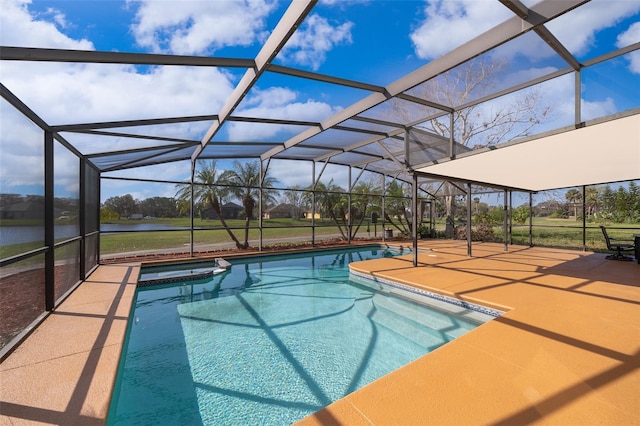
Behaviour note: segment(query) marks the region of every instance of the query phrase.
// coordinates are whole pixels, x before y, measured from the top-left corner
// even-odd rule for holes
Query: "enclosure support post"
[[[45,310],[49,311],[53,310],[55,303],[55,256],[54,247],[55,243],[54,210],[54,144],[53,133],[45,130],[44,135],[44,243],[47,250],[45,253]]]
[[[472,255],[472,211],[471,213],[472,205],[471,201],[472,193],[472,187],[471,183],[467,183],[467,216],[466,232],[467,242],[467,253],[470,258]]]
[[[576,127],[580,125],[581,121],[581,98],[582,100],[581,93],[581,71],[576,69],[574,76],[575,76],[574,83],[574,95],[575,105],[574,103],[575,113],[574,120]]]
[[[312,247],[315,247],[315,227],[316,205],[316,179],[315,175],[316,175],[315,169],[316,163],[314,160],[312,163],[312,216],[311,221],[312,233],[312,237],[311,241]]]
[[[532,222],[533,218],[533,207],[532,209],[533,203],[533,195],[530,191],[529,196],[529,246],[531,247],[533,246],[532,237],[532,232],[533,226]]]
[[[348,214],[347,227],[348,234],[347,239],[347,244],[351,246],[352,230],[352,168],[353,167],[349,166],[348,171],[348,187],[349,191],[347,195],[348,204],[348,208],[347,210]]]
[[[413,260],[413,266],[417,268],[418,262],[418,241],[417,237],[418,219],[418,175],[414,171],[413,176],[412,195],[412,230]]]
[[[503,192],[504,197],[503,202],[503,233],[504,251],[508,251],[508,238],[509,238],[508,234],[509,224],[508,225],[509,219],[508,193],[508,192],[505,188]]]
[[[386,175],[382,174],[382,194],[381,199],[382,205],[381,205],[382,227],[382,241],[385,242],[386,238],[385,217],[385,199],[386,187],[385,185]]]
[[[267,171],[268,165],[267,163],[267,168],[263,168],[263,162],[260,158],[259,163],[259,193],[258,210],[259,238],[259,251],[263,251],[263,181]]]
[[[455,159],[456,154],[455,150],[454,137],[454,114],[452,111],[449,115],[450,119],[450,126],[449,143],[450,159]]]
[[[96,212],[97,216],[96,218],[97,228],[98,233],[97,234],[96,257],[96,264],[100,264],[100,248],[101,242],[100,219],[100,210],[99,206]],[[102,177],[101,172],[98,171],[97,193],[96,196],[99,204],[101,197],[101,187]]]
[[[195,160],[192,159],[191,164],[190,187],[190,256],[193,257],[194,255],[194,205],[195,207],[194,200],[194,187],[195,169],[196,165]]]
[[[513,191],[509,190],[509,244],[513,246]]]
[[[87,211],[86,207],[87,199],[86,195],[87,189],[87,184],[85,178],[87,166],[85,158],[79,158],[80,165],[79,172],[79,208],[78,212],[79,220],[79,233],[81,237],[79,244],[80,246],[79,250],[80,250],[79,258],[80,262],[79,267],[79,279],[84,280],[86,277],[86,217]]]
[[[586,251],[587,247],[586,246],[586,187],[584,184],[582,187],[582,227],[583,247],[583,251]]]

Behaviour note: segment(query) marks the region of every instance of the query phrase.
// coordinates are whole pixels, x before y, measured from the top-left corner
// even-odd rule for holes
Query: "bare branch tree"
[[[449,116],[432,119],[428,119],[418,127],[446,138],[453,132],[454,140],[461,145],[475,149],[490,146],[529,135],[531,130],[550,112],[550,106],[541,106],[541,95],[537,89],[528,89],[511,96],[461,108],[460,107],[482,98],[493,91],[500,80],[507,64],[505,60],[490,59],[482,57],[471,60],[413,89],[411,95],[453,108],[453,129],[451,129]],[[405,123],[415,121],[416,110],[422,110],[424,118],[434,117],[435,108],[393,99],[391,103],[391,114]],[[447,219],[446,236],[450,238],[454,236],[456,206],[453,195],[445,195],[445,202]],[[444,193],[449,194],[455,192],[445,183]]]

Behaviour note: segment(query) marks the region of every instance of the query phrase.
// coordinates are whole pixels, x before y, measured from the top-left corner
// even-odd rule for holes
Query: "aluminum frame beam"
[[[256,57],[254,67],[247,69],[244,75],[220,111],[218,119],[213,122],[204,136],[201,141],[201,146],[192,154],[192,159],[196,160],[206,146],[216,134],[226,119],[231,115],[271,62],[281,50],[297,28],[311,11],[317,2],[317,0],[299,0],[291,3]]]
[[[559,2],[552,0],[545,0],[535,5],[525,18],[515,16],[496,26],[468,42],[388,85],[383,93],[374,93],[355,103],[325,120],[317,127],[308,129],[292,137],[281,146],[274,148],[261,156],[263,160],[275,155],[284,150],[292,147],[319,133],[324,130],[331,128],[408,90],[475,57],[492,49],[518,36],[541,26],[550,20],[567,12],[589,0],[567,0],[563,2]]]
[[[0,60],[49,62],[116,64],[145,65],[198,66],[234,68],[251,68],[255,66],[255,61],[251,59],[227,58],[158,54],[103,51],[92,51],[59,49],[18,47],[0,46]]]

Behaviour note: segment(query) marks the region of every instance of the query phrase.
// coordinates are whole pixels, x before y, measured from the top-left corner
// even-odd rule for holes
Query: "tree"
[[[107,222],[111,220],[118,219],[119,217],[118,213],[108,207],[102,207],[100,210],[100,222],[103,223]]]
[[[193,190],[194,202],[200,203],[203,207],[210,206],[217,215],[223,227],[235,244],[237,248],[244,248],[226,222],[222,213],[222,200],[227,196],[228,192],[227,188],[223,186],[225,182],[223,178],[224,173],[220,173],[216,168],[216,160],[198,162],[200,169],[195,172]],[[186,182],[177,185],[178,191],[176,195],[179,204],[183,209],[187,206],[190,206],[191,194],[191,182]]]
[[[640,222],[640,186],[633,181],[631,181],[628,188],[630,203],[630,221],[635,223]]]
[[[13,204],[17,204],[23,201],[23,199],[22,195],[18,194],[12,194],[6,193],[4,194],[0,194],[0,207],[5,207]]]
[[[384,219],[387,224],[396,228],[400,233],[409,234],[411,231],[411,227],[412,221],[409,215],[411,202],[409,196],[405,191],[402,184],[394,180],[387,186],[385,201],[385,214]]]
[[[582,200],[582,193],[576,189],[575,188],[567,191],[565,195],[565,199],[574,206],[574,216],[577,220],[578,215],[577,214],[577,202],[581,200]]]
[[[176,200],[174,198],[164,197],[152,197],[142,200],[138,203],[140,212],[145,216],[158,217],[165,218],[178,216],[178,212]]]
[[[322,216],[330,218],[337,226],[342,238],[346,240],[348,237],[346,232],[347,218],[347,203],[345,190],[334,183],[333,179],[326,185],[319,181],[315,187],[315,199],[318,209]]]
[[[351,239],[355,238],[360,228],[369,214],[369,212],[372,208],[379,207],[379,202],[375,201],[380,199],[377,195],[381,192],[377,189],[377,185],[373,181],[369,180],[370,181],[363,181],[355,185],[351,193],[351,203],[349,207],[349,213],[351,220]]]
[[[104,206],[117,213],[119,219],[123,217],[128,217],[132,214],[137,213],[137,203],[135,199],[130,194],[126,194],[122,196],[116,196],[108,198],[104,203]]]
[[[319,181],[316,186],[316,202],[318,209],[322,215],[331,219],[337,227],[343,240],[352,239],[356,236],[363,223],[368,216],[371,208],[376,207],[376,193],[380,193],[376,188],[376,184],[371,181],[363,181],[354,186],[351,192],[351,198],[349,203],[349,193],[336,184],[332,180],[326,185]]]
[[[419,127],[448,139],[452,131],[456,142],[471,148],[487,147],[528,135],[531,129],[541,121],[550,111],[550,106],[539,107],[540,93],[533,88],[513,98],[510,103],[496,104],[490,108],[486,103],[472,105],[463,109],[455,109],[453,113],[453,129],[450,128],[449,119],[434,119],[427,121]],[[417,87],[411,94],[418,97],[443,105],[454,107],[467,104],[492,93],[493,87],[501,78],[501,74],[506,68],[506,60],[490,60],[482,57],[471,60]],[[421,107],[417,106],[407,109],[408,102],[394,98],[391,102],[392,108],[403,122],[414,122],[417,116],[433,116],[434,110],[430,107]],[[447,221],[445,234],[449,239],[455,236],[455,191],[449,183],[443,186]],[[416,114],[415,109],[427,108],[422,114]]]
[[[255,208],[258,202],[260,191],[260,180],[262,177],[262,185],[265,189],[262,190],[263,203],[275,202],[278,190],[271,189],[277,182],[276,178],[271,177],[267,174],[260,176],[259,167],[259,162],[257,161],[242,163],[236,160],[234,163],[234,170],[228,170],[223,173],[222,179],[228,186],[229,192],[241,200],[244,208],[245,218],[245,225],[244,242],[241,248],[248,248],[249,231],[250,221],[253,217]]]
[[[528,206],[524,205],[522,205],[512,210],[512,217],[513,221],[517,224],[525,224],[528,219],[529,219],[530,215],[530,211]]]
[[[292,206],[291,214],[293,219],[297,220],[301,217],[305,209],[308,206],[306,194],[302,191],[302,188],[298,185],[294,185],[284,192],[284,196],[283,197],[284,201]]]
[[[585,192],[585,202],[587,210],[587,216],[590,217],[596,214],[601,205],[601,188],[594,186],[587,186]]]

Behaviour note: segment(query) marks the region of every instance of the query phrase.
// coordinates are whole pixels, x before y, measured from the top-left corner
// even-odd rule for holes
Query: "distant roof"
[[[244,207],[237,204],[233,202],[228,202],[223,205],[222,204],[222,208],[231,209],[238,209],[240,210],[244,208]]]
[[[287,213],[291,212],[294,207],[292,204],[285,203],[281,203],[266,210],[267,213],[276,213],[280,212]]]

